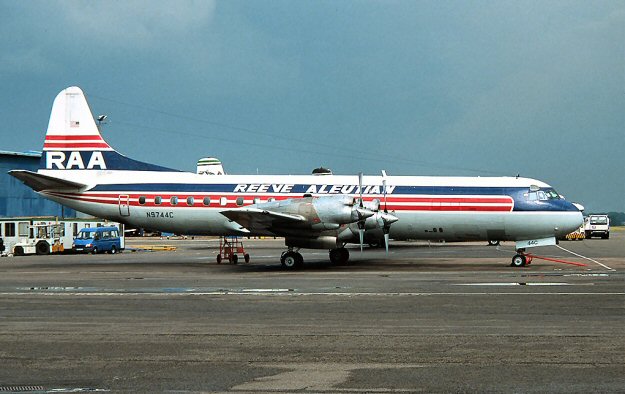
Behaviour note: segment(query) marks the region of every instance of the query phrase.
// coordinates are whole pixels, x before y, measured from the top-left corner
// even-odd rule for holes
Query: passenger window
[[[187,197],[186,201],[188,206],[193,206],[194,204],[194,197],[190,196],[188,197]]]
[[[211,201],[210,198],[211,197],[204,197],[203,200],[203,205],[208,206],[209,206]]]
[[[4,230],[5,237],[14,237],[15,235],[15,223],[5,223],[5,232]]]
[[[176,196],[172,196],[170,199],[171,206],[172,205],[177,205],[178,203],[178,197]]]
[[[156,196],[154,199],[155,206],[156,205],[160,205],[162,202],[162,197],[160,196]]]
[[[242,206],[244,203],[244,198],[242,197],[238,197],[236,200],[236,205],[238,206]]]
[[[220,200],[220,205],[222,206],[226,206],[227,204],[227,198],[225,197],[221,197]]]
[[[253,201],[254,204],[256,204],[260,203],[260,199],[259,197],[255,197]]]
[[[141,205],[145,205],[146,201],[146,197],[144,196],[140,196],[139,199],[139,204]]]
[[[275,198],[271,197],[269,199],[268,197],[268,202],[274,202],[275,200]]]

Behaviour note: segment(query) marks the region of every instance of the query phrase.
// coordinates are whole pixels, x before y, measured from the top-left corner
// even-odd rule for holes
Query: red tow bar
[[[559,263],[572,265],[577,266],[587,266],[587,264],[575,262],[566,261],[564,260],[556,259],[540,256],[529,254],[523,254],[530,259],[529,260],[528,264],[534,258]]]

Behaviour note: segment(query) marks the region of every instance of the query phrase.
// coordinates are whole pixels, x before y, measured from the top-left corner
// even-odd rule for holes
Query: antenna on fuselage
[[[97,123],[98,131],[102,132],[101,131],[101,125],[107,123],[106,120],[108,117],[107,115],[101,114],[103,115],[99,115],[96,119],[98,124]]]

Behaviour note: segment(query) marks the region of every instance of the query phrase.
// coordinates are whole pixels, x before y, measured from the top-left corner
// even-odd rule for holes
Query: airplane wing
[[[274,227],[281,227],[306,222],[306,218],[300,215],[290,214],[255,208],[239,208],[241,209],[236,209],[221,211],[220,213],[248,230],[265,230]]]
[[[7,173],[18,179],[37,192],[44,190],[78,190],[86,188],[87,185],[41,174],[25,170],[12,170]]]

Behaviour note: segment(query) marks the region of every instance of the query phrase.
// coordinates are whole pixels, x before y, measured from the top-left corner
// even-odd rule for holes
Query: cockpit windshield
[[[548,199],[550,200],[554,200],[561,199],[561,196],[553,189],[545,189],[544,191],[547,196]]]
[[[531,190],[527,193],[524,193],[524,195],[528,201],[539,201],[558,200],[562,198],[554,189],[550,188],[551,189]]]

